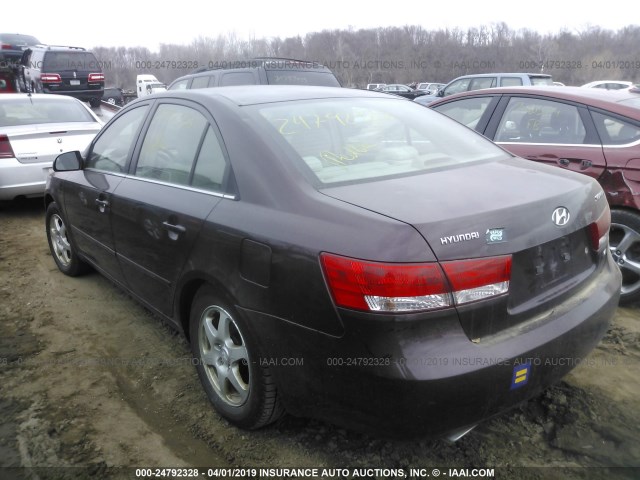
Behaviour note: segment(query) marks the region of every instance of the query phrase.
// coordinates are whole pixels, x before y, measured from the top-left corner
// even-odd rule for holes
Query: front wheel
[[[610,232],[610,249],[613,257],[620,269],[622,274],[622,282],[620,304],[629,304],[640,300],[640,215],[631,211],[621,210],[612,210],[611,215],[612,222]]]
[[[60,271],[69,276],[77,276],[82,274],[89,270],[89,266],[84,261],[79,258],[70,238],[68,234],[68,228],[60,213],[57,204],[54,202],[48,206],[46,213],[46,230],[49,247],[54,260]]]
[[[283,411],[278,398],[275,384],[268,368],[260,365],[257,350],[242,319],[232,306],[221,300],[210,287],[204,287],[197,294],[192,305],[190,320],[190,335],[192,352],[199,377],[210,400],[218,412],[231,423],[246,429],[256,429],[272,423],[280,417]]]

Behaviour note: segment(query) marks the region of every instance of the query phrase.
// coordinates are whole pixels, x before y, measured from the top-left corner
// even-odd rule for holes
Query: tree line
[[[293,37],[281,38],[242,39],[233,34],[195,38],[189,45],[161,44],[157,53],[142,47],[97,47],[94,52],[103,65],[107,86],[134,89],[136,75],[144,73],[154,74],[164,84],[200,68],[211,68],[239,65],[242,61],[258,57],[275,57],[299,59],[321,63],[329,67],[345,87],[363,88],[369,83],[447,82],[458,76],[472,73],[513,72],[547,73],[566,85],[579,85],[595,80],[608,79],[640,82],[640,26],[633,25],[614,31],[592,26],[579,31],[562,30],[556,33],[542,34],[528,29],[512,30],[503,22],[475,28],[427,30],[419,26],[385,27],[366,29],[326,30]]]

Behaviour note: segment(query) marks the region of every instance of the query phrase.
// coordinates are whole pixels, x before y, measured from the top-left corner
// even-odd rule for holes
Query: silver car
[[[44,195],[45,183],[54,159],[62,152],[85,149],[103,125],[100,119],[85,105],[75,98],[55,95],[17,93],[0,95],[0,200],[12,200],[18,197],[35,197]]]

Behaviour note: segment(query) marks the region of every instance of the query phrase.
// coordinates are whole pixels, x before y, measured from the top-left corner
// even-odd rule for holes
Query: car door
[[[114,120],[100,132],[90,147],[83,170],[68,173],[68,181],[62,184],[66,217],[71,229],[73,238],[79,250],[93,262],[95,266],[117,281],[122,281],[122,273],[116,259],[111,224],[112,209],[111,198],[114,191],[124,178],[142,125],[149,108],[147,103],[124,113]]]
[[[514,154],[524,158],[560,167],[599,178],[606,168],[606,161],[599,138],[588,111],[584,106],[554,99],[533,96],[505,95],[500,102],[484,133],[488,137]]]
[[[223,196],[228,174],[228,164],[217,127],[205,110],[191,102],[164,99],[158,102],[136,154],[136,163],[131,175],[124,179],[117,188],[113,201],[113,227],[115,238],[115,250],[128,286],[142,300],[163,314],[171,316],[175,286],[204,221]]]

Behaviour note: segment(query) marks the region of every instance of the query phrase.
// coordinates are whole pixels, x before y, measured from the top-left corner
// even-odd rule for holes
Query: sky
[[[130,0],[111,0],[104,2],[58,4],[39,0],[31,0],[28,12],[21,2],[11,1],[4,2],[0,19],[0,32],[29,34],[48,44],[82,46],[86,48],[123,46],[127,47],[142,46],[157,52],[161,43],[188,45],[199,36],[210,37],[232,33],[240,39],[299,36],[324,30],[372,28],[391,26],[419,25],[426,29],[455,28],[463,29],[504,22],[513,30],[526,28],[543,33],[556,33],[563,29],[576,32],[595,26],[616,31],[632,23],[624,8],[579,8],[560,0],[538,0],[534,2],[502,1],[486,2],[450,0],[425,2],[424,8],[419,2],[395,2],[351,0],[283,0],[272,2],[258,0],[193,2],[188,1]]]

